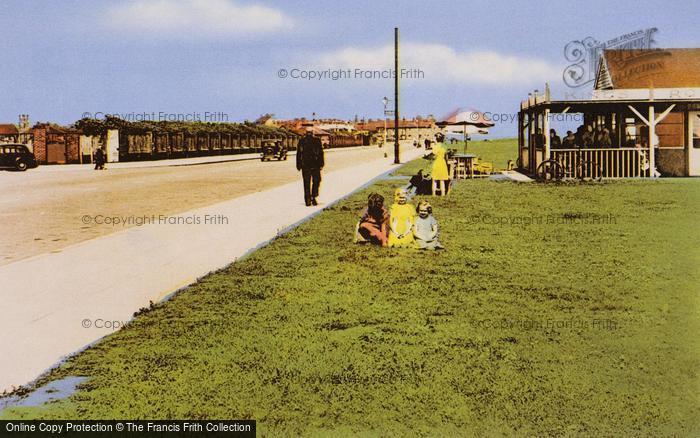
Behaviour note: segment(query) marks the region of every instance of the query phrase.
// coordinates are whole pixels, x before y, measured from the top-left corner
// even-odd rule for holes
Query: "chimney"
[[[20,114],[19,117],[19,131],[23,133],[29,131],[30,127],[29,115],[25,114]]]

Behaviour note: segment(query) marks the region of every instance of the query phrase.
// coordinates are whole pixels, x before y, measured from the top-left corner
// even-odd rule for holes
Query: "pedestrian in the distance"
[[[96,150],[95,155],[95,170],[103,170],[105,167],[105,163],[106,159],[104,151],[102,147],[101,147]]]
[[[304,198],[306,206],[318,205],[317,199],[321,181],[321,171],[324,166],[324,152],[321,140],[313,135],[311,129],[307,129],[305,136],[301,138],[297,146],[296,163],[297,170],[302,172],[304,191]]]

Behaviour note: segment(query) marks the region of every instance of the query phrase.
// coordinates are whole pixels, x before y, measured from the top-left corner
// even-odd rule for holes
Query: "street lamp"
[[[385,95],[382,100],[384,107],[384,139],[382,145],[384,145],[387,141],[387,118],[386,120],[387,112],[387,108],[389,101],[389,100]]]

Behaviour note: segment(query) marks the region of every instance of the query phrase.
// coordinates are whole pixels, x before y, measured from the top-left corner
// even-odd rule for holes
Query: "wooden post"
[[[522,140],[523,128],[522,113],[522,109],[518,113],[518,158],[521,158],[522,156],[523,143]]]
[[[464,131],[464,141],[465,143],[464,150],[465,154],[467,151],[467,132],[466,125],[467,127],[466,123],[463,127]]]
[[[648,131],[649,139],[648,143],[649,149],[649,163],[650,167],[649,172],[650,172],[649,176],[654,178],[655,162],[654,147],[655,127],[656,123],[655,118],[655,110],[653,104],[649,104],[648,125]]]
[[[543,161],[550,159],[550,147],[549,122],[549,117],[550,111],[547,107],[544,112],[543,128],[544,142]]]
[[[528,167],[531,172],[534,173],[534,171],[532,168],[535,154],[534,149],[533,133],[534,125],[534,121],[532,117],[532,112],[527,112],[528,120],[528,137],[527,141],[528,151]]]
[[[539,164],[537,159],[538,155],[537,147],[538,139],[538,132],[540,129],[540,117],[539,112],[536,111],[534,115],[534,125],[533,146],[534,153],[532,167],[532,172],[535,173]]]

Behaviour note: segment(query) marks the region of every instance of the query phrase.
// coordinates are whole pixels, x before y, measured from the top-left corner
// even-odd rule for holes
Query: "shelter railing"
[[[593,148],[585,149],[551,149],[551,158],[561,164],[564,169],[565,177],[571,177],[582,176],[588,178],[621,178],[650,177],[650,167],[648,157],[648,150],[637,148]]]

